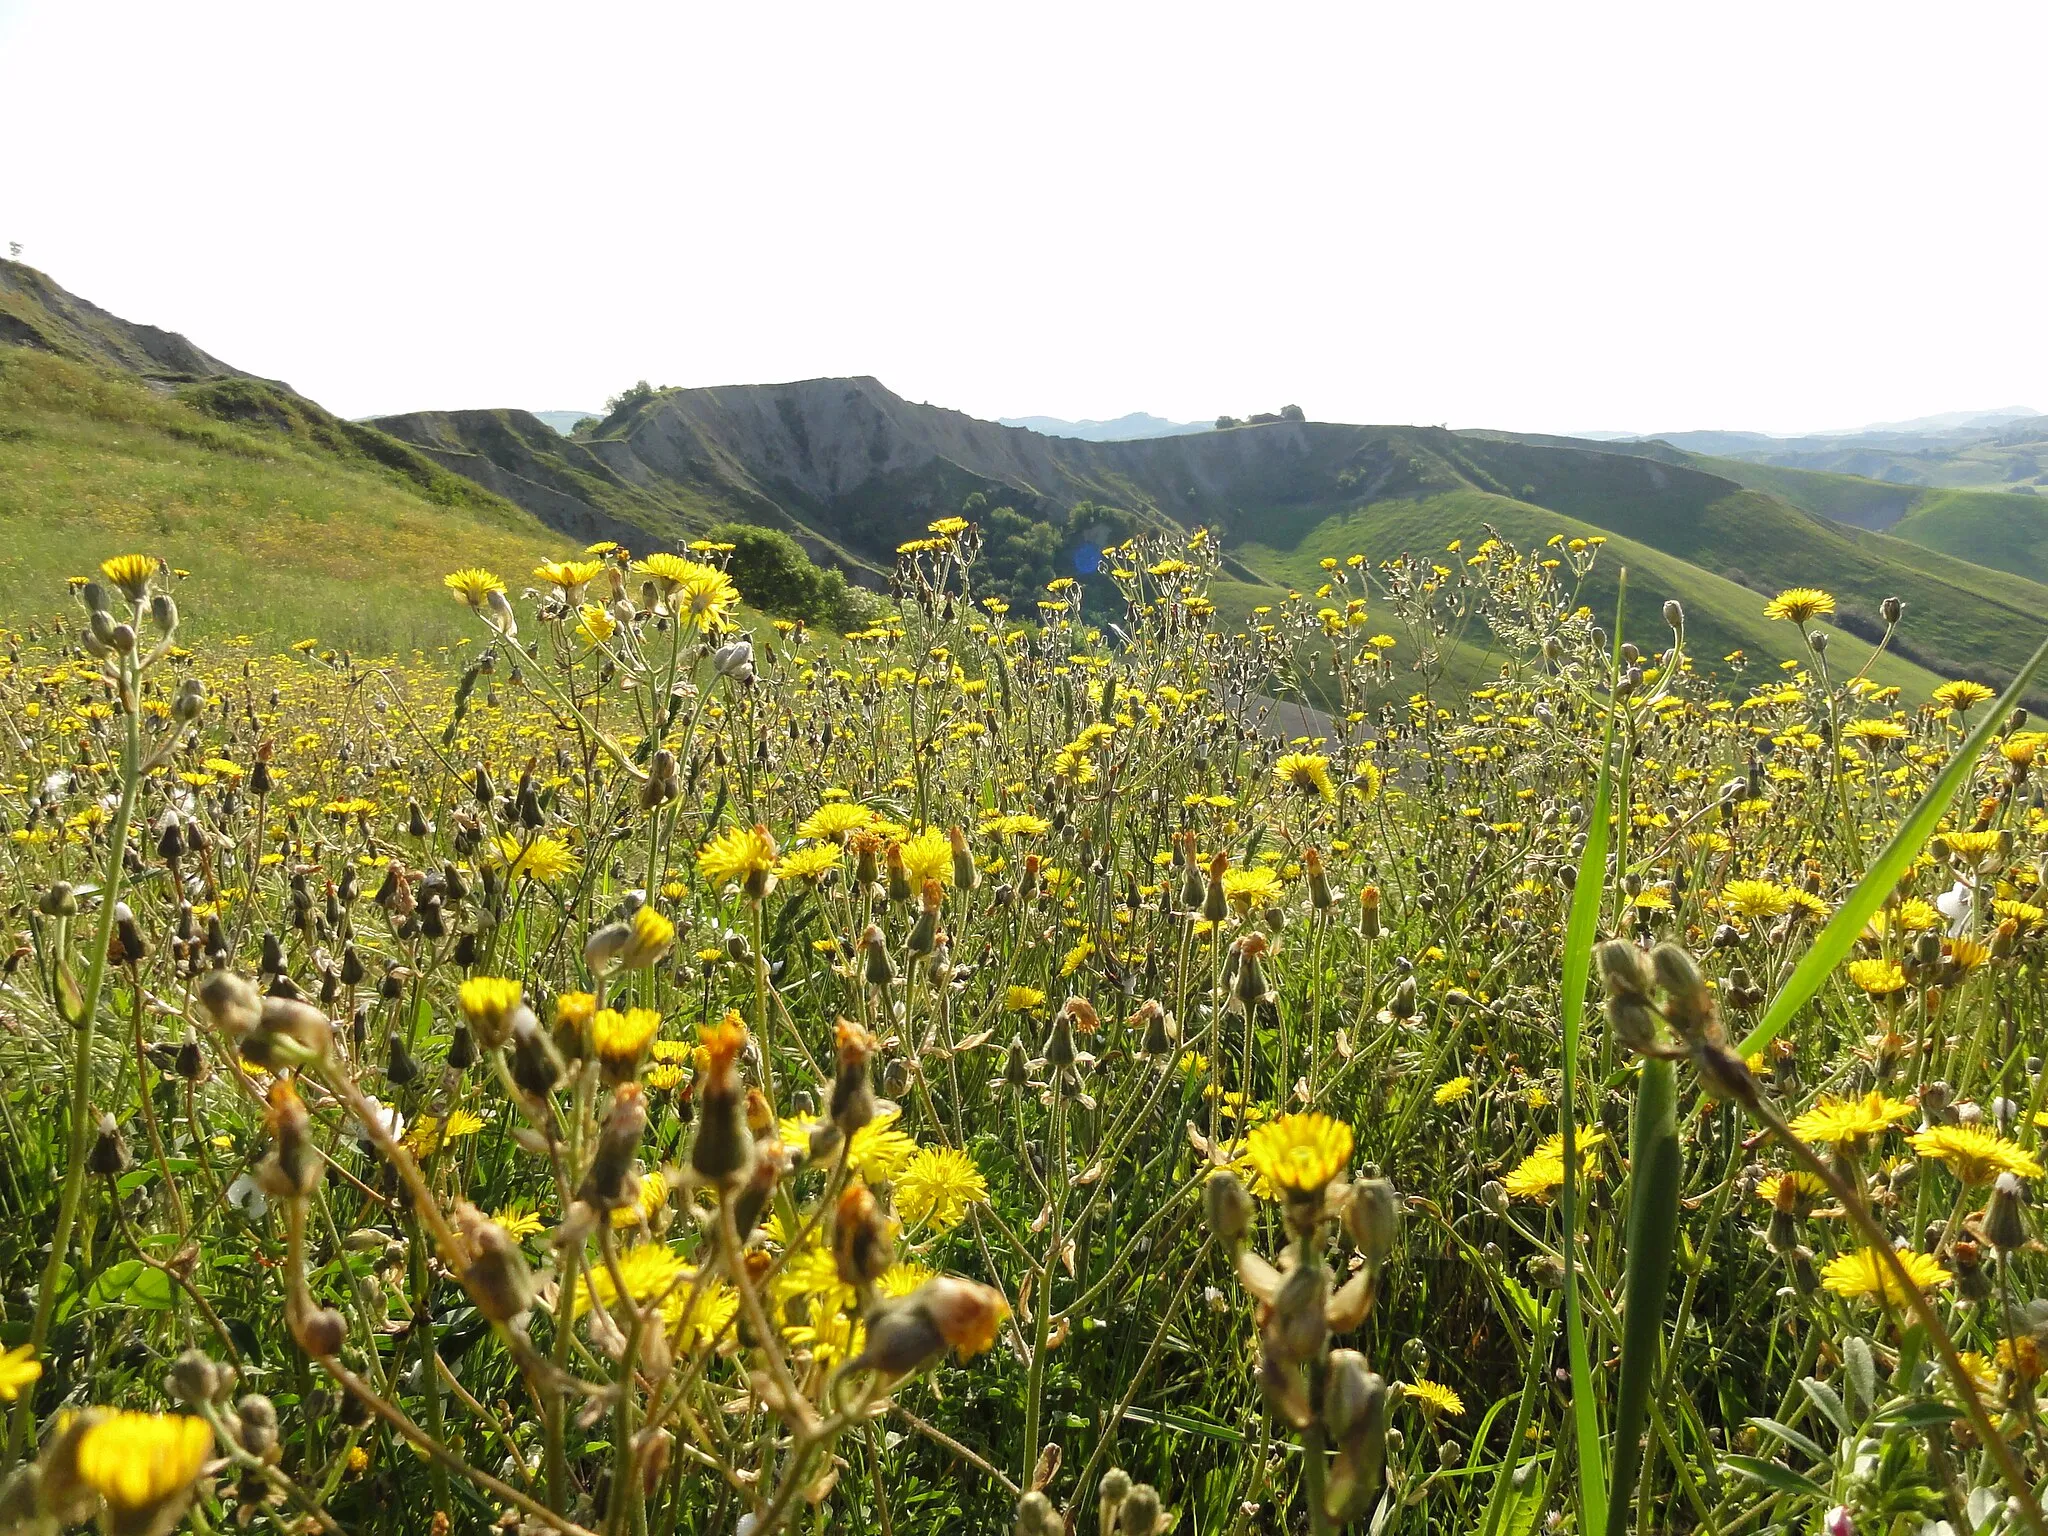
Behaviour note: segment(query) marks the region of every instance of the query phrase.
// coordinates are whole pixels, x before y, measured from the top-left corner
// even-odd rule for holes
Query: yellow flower
[[[628,1294],[643,1307],[665,1293],[687,1271],[683,1259],[666,1246],[656,1242],[644,1242],[619,1256],[618,1267]],[[609,1312],[618,1300],[618,1289],[609,1266],[600,1260],[590,1263],[588,1274],[579,1280],[573,1308],[574,1315],[580,1317],[590,1310],[593,1295]]]
[[[1873,1091],[1862,1099],[1823,1098],[1813,1107],[1792,1120],[1788,1129],[1801,1141],[1838,1148],[1854,1147],[1869,1137],[1881,1134],[1891,1125],[1911,1117],[1914,1112],[1911,1105]]]
[[[1843,729],[1843,735],[1870,745],[1889,744],[1905,740],[1908,734],[1906,727],[1898,722],[1886,719],[1867,719],[1853,722]]]
[[[976,1164],[964,1151],[947,1148],[920,1148],[895,1179],[896,1208],[908,1225],[928,1224],[935,1232],[948,1230],[962,1222],[969,1207],[988,1200],[988,1187]]]
[[[494,591],[502,593],[505,589],[502,579],[488,570],[477,567],[469,567],[454,572],[444,577],[444,586],[473,609],[481,611],[490,593]]]
[[[1465,1413],[1465,1405],[1461,1396],[1452,1388],[1424,1378],[1417,1378],[1406,1383],[1404,1389],[1404,1398],[1414,1401],[1425,1416],[1432,1419],[1442,1416],[1457,1416]]]
[[[1027,1014],[1034,1014],[1045,1004],[1046,996],[1043,991],[1026,985],[1012,984],[1006,990],[1003,1004],[1005,1011]]]
[[[756,825],[750,828],[731,827],[713,837],[700,848],[697,860],[699,871],[706,878],[718,884],[756,882],[773,872],[777,857],[776,844],[764,826]]]
[[[599,605],[585,604],[579,608],[577,631],[588,644],[595,646],[610,640],[617,631],[617,623],[609,611]]]
[[[709,1282],[692,1298],[694,1282],[678,1287],[662,1305],[662,1315],[673,1340],[678,1344],[703,1345],[717,1340],[727,1329],[737,1312],[738,1294],[722,1281]]]
[[[1796,587],[1783,590],[1767,604],[1764,613],[1767,618],[1788,620],[1796,624],[1803,625],[1818,617],[1833,614],[1836,607],[1835,599],[1828,593],[1820,589]]]
[[[146,597],[150,581],[158,569],[158,560],[146,555],[130,554],[111,558],[101,563],[101,573],[132,602],[140,603]]]
[[[1850,980],[1872,997],[1890,996],[1905,990],[1908,984],[1901,966],[1895,961],[1877,958],[1852,960],[1847,967]]]
[[[1223,889],[1226,897],[1241,914],[1254,906],[1263,907],[1271,905],[1279,897],[1281,882],[1278,873],[1268,865],[1256,865],[1249,868],[1226,870],[1223,877]]]
[[[588,1038],[593,1051],[615,1080],[632,1076],[659,1029],[661,1015],[656,1009],[632,1008],[622,1013],[608,1008],[596,1011],[590,1021]]]
[[[1769,1175],[1759,1182],[1756,1189],[1756,1198],[1765,1203],[1775,1205],[1782,1187],[1789,1181],[1802,1201],[1820,1198],[1827,1193],[1827,1186],[1820,1177],[1805,1170],[1790,1170]]]
[[[2023,1178],[2041,1178],[2043,1170],[2039,1162],[2018,1145],[1978,1126],[1941,1125],[1922,1130],[1908,1139],[1918,1154],[1944,1162],[1964,1185],[1975,1186],[1991,1184],[2002,1172],[2011,1172]]]
[[[1772,881],[1760,879],[1739,879],[1728,882],[1721,892],[1720,901],[1724,909],[1742,917],[1752,919],[1779,916],[1789,911],[1792,905],[1792,894]]]
[[[544,1223],[540,1217],[522,1204],[515,1204],[502,1208],[494,1213],[491,1219],[516,1240],[541,1232],[544,1228]]]
[[[153,1529],[157,1523],[136,1518],[182,1503],[215,1445],[212,1431],[204,1420],[182,1415],[122,1411],[110,1414],[86,1430],[78,1442],[76,1457],[78,1476],[105,1501],[114,1517],[110,1530]]]
[[[926,882],[936,880],[943,886],[952,883],[953,867],[951,844],[947,834],[938,828],[928,827],[900,845],[906,872],[915,891],[921,891]]]
[[[536,580],[561,588],[565,598],[570,601],[577,600],[588,583],[601,573],[605,566],[599,560],[565,562],[557,561],[544,562],[531,573]]]
[[[868,807],[843,801],[827,801],[810,814],[797,828],[799,838],[842,843],[850,833],[872,825],[878,819],[876,813]]]
[[[1502,1180],[1505,1191],[1513,1199],[1544,1200],[1564,1183],[1563,1133],[1556,1133],[1546,1139]],[[1604,1132],[1580,1128],[1575,1138],[1584,1170],[1590,1173],[1594,1166],[1593,1150],[1606,1140]]]
[[[0,1353],[0,1400],[14,1401],[23,1387],[33,1384],[42,1374],[41,1364],[34,1358],[35,1352],[31,1345],[24,1344]]]
[[[818,842],[792,851],[781,858],[775,867],[777,878],[785,880],[819,880],[836,868],[841,863],[842,851],[838,844],[831,842]]]
[[[1968,680],[1956,680],[1944,684],[1934,689],[1931,696],[1934,701],[1958,713],[1964,713],[1977,704],[1993,698],[1994,691],[1983,684]]]
[[[1438,1108],[1460,1102],[1470,1095],[1475,1081],[1469,1076],[1461,1075],[1448,1080],[1437,1088],[1433,1095],[1433,1102]]]
[[[464,980],[458,989],[458,1007],[462,1016],[480,1038],[488,1042],[501,1042],[507,1038],[512,1014],[522,1005],[523,985],[515,979],[480,976]]]
[[[485,1121],[479,1116],[469,1111],[457,1109],[448,1116],[445,1127],[439,1117],[429,1114],[420,1116],[404,1139],[407,1146],[421,1156],[432,1156],[447,1142],[474,1134],[483,1128]]]
[[[666,552],[653,554],[634,564],[634,569],[655,579],[665,600],[683,623],[682,628],[717,629],[728,609],[739,601],[739,593],[723,570]]]
[[[1831,1292],[1849,1299],[1886,1297],[1895,1304],[1904,1305],[1910,1299],[1879,1253],[1868,1247],[1841,1254],[1829,1262],[1822,1274],[1823,1285]],[[1912,1284],[1921,1291],[1949,1283],[1951,1277],[1933,1256],[1913,1251],[1901,1251],[1898,1258]]]
[[[1274,779],[1283,790],[1293,790],[1306,795],[1315,795],[1326,801],[1334,801],[1335,793],[1328,769],[1328,758],[1321,754],[1293,752],[1282,755],[1274,765]]]
[[[670,1191],[667,1178],[658,1170],[650,1170],[641,1176],[638,1200],[634,1203],[614,1208],[609,1215],[613,1228],[627,1228],[649,1225],[668,1202]]]
[[[1318,1192],[1345,1169],[1353,1149],[1353,1135],[1349,1126],[1321,1113],[1295,1113],[1253,1129],[1246,1141],[1246,1158],[1257,1173],[1273,1188],[1302,1195]]]
[[[517,834],[508,832],[499,835],[496,844],[498,860],[510,878],[526,877],[547,886],[576,872],[579,866],[579,858],[563,840],[547,834],[537,834],[524,843]]]
[[[918,1151],[917,1144],[909,1135],[894,1128],[900,1112],[889,1110],[853,1134],[847,1154],[850,1170],[870,1185],[887,1182],[897,1175]]]

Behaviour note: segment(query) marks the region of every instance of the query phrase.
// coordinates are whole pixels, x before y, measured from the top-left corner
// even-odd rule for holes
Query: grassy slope
[[[1350,515],[1326,521],[1289,550],[1247,544],[1240,551],[1257,569],[1308,588],[1318,581],[1318,560],[1361,552],[1376,560],[1400,551],[1440,550],[1454,538],[1473,548],[1489,525],[1521,548],[1537,546],[1556,533],[1584,537],[1605,531],[1596,525],[1490,493],[1464,490],[1417,499],[1377,502]],[[1789,626],[1762,618],[1763,601],[1756,593],[1632,539],[1612,536],[1580,598],[1605,618],[1613,610],[1616,570],[1625,565],[1630,573],[1632,632],[1648,650],[1663,644],[1664,633],[1658,611],[1664,598],[1677,595],[1687,607],[1689,648],[1701,670],[1729,672],[1723,657],[1739,649],[1748,652],[1752,676],[1759,661],[1791,657],[1800,649]],[[1877,661],[1872,676],[1902,688],[1910,700],[1919,701],[1939,680],[1932,672],[1889,655]],[[1851,674],[1863,665],[1871,647],[1845,632],[1833,631],[1830,662]]]
[[[1805,584],[1824,587],[1839,599],[1844,613],[1872,626],[1881,600],[1896,595],[1908,605],[1904,643],[1929,669],[1998,681],[2017,670],[2048,630],[2048,586],[1805,512],[1770,495],[1694,469],[1619,455],[1475,440],[1466,457],[1478,480],[1521,481],[1520,500],[1551,508],[1758,590]]]
[[[457,565],[483,564],[515,581],[537,561],[569,547],[531,516],[450,476],[439,490],[403,467],[381,462],[361,443],[353,453],[322,446],[314,434],[222,422],[186,401],[158,395],[139,383],[44,353],[0,347],[0,620],[27,621],[65,607],[65,577],[86,572],[101,556],[131,550],[159,554],[193,574],[177,589],[181,608],[196,636],[246,633],[276,644],[307,637],[369,653],[437,647],[473,631],[438,582]]]
[[[1916,506],[1888,532],[1894,537],[1952,557],[2002,569],[2037,582],[2048,583],[2048,499],[2002,493],[1944,489],[1924,492]]]

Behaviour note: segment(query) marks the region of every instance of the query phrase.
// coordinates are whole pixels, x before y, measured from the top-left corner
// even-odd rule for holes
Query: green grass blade
[[[2024,695],[2048,658],[2048,642],[2042,644],[1962,744],[1922,799],[1829,922],[1773,1000],[1763,1019],[1737,1049],[1745,1057],[1769,1044],[1821,987],[1911,864],[2012,707]]]
[[[1564,949],[1561,1008],[1563,1068],[1562,1120],[1564,1179],[1561,1195],[1565,1263],[1563,1296],[1580,1488],[1580,1530],[1589,1533],[1606,1530],[1606,1494],[1598,1408],[1594,1393],[1578,1287],[1577,1241],[1579,1157],[1577,1142],[1577,1083],[1581,1027],[1592,956],[1605,894],[1607,851],[1612,807],[1615,713],[1610,710],[1604,734],[1593,810],[1573,890]],[[1622,616],[1619,605],[1613,639],[1615,669],[1619,668]],[[1626,571],[1620,572],[1621,602],[1625,602]]]
[[[1632,1127],[1626,1243],[1624,1332],[1616,1397],[1614,1466],[1609,1493],[1607,1536],[1626,1536],[1630,1504],[1642,1463],[1642,1436],[1659,1357],[1666,1295],[1672,1272],[1681,1180],[1681,1152],[1675,1120],[1676,1080],[1672,1061],[1646,1058],[1641,1065]]]

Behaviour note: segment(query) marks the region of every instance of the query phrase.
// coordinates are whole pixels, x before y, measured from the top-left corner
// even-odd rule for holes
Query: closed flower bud
[[[1384,1178],[1364,1178],[1353,1183],[1342,1209],[1342,1223],[1345,1231],[1371,1268],[1377,1269],[1385,1264],[1398,1237],[1400,1198],[1391,1181]]]
[[[1228,856],[1220,852],[1213,857],[1209,867],[1208,880],[1202,900],[1201,916],[1212,923],[1220,923],[1228,915],[1228,904],[1224,888],[1224,876],[1228,868]]]
[[[752,1165],[753,1141],[746,1123],[745,1092],[737,1070],[737,1058],[747,1039],[744,1025],[730,1013],[721,1023],[703,1032],[703,1044],[708,1060],[696,1086],[700,1110],[697,1134],[692,1147],[692,1165],[697,1174],[713,1185],[727,1187],[743,1182]]]
[[[103,1113],[99,1118],[96,1138],[87,1155],[87,1167],[90,1172],[110,1177],[119,1175],[132,1166],[132,1159],[115,1118],[110,1114]]]
[[[980,884],[980,875],[963,830],[957,825],[949,828],[955,886],[964,891],[977,889]]]
[[[1121,1503],[1118,1528],[1122,1536],[1154,1536],[1161,1528],[1163,1513],[1159,1494],[1150,1484],[1139,1483],[1132,1486]]]
[[[1215,1236],[1226,1243],[1234,1243],[1240,1240],[1248,1229],[1255,1211],[1253,1200],[1235,1173],[1227,1168],[1217,1168],[1209,1174],[1204,1184],[1204,1211],[1210,1229]]]
[[[291,1319],[291,1330],[295,1341],[304,1352],[317,1359],[333,1358],[339,1354],[346,1338],[346,1324],[341,1314],[332,1308],[314,1308],[299,1313]]]
[[[1663,616],[1667,626],[1677,633],[1682,633],[1684,626],[1684,613],[1681,605],[1676,599],[1668,599],[1663,606]]]
[[[223,1388],[223,1372],[221,1367],[202,1350],[191,1348],[184,1351],[173,1364],[166,1382],[167,1393],[174,1399],[188,1406],[196,1407],[213,1401]]]
[[[514,1016],[512,1030],[511,1073],[516,1085],[535,1103],[544,1102],[564,1072],[563,1061],[553,1041],[530,1010],[520,1009]]]
[[[861,937],[860,945],[865,957],[865,979],[869,985],[886,988],[894,982],[896,974],[888,953],[885,939],[879,925],[870,925]]]
[[[845,1284],[863,1290],[873,1285],[894,1260],[894,1245],[888,1222],[873,1194],[857,1179],[846,1187],[836,1202],[833,1225],[832,1249],[839,1279]]]
[[[273,1147],[257,1171],[258,1183],[265,1193],[281,1199],[301,1198],[310,1194],[319,1184],[325,1165],[313,1144],[310,1116],[288,1077],[275,1080],[269,1093],[264,1125]]]
[[[253,1031],[262,1019],[263,1000],[254,985],[241,976],[227,970],[211,970],[202,977],[195,990],[195,1001],[210,1024],[232,1039],[237,1039]]]
[[[873,1120],[876,1113],[876,1103],[870,1082],[869,1065],[875,1045],[874,1036],[863,1026],[851,1020],[840,1019],[834,1032],[839,1066],[831,1093],[829,1113],[833,1125],[844,1135],[850,1137]]]
[[[503,1227],[483,1215],[467,1201],[456,1205],[453,1215],[470,1257],[461,1275],[464,1286],[488,1321],[516,1326],[534,1305],[533,1278],[517,1241]]]
[[[244,1450],[262,1460],[270,1460],[278,1445],[278,1417],[275,1407],[267,1396],[252,1393],[244,1396],[236,1405],[236,1437]]]
[[[1304,851],[1303,862],[1313,907],[1318,911],[1328,911],[1334,904],[1335,900],[1322,859],[1317,849],[1310,847]]]
[[[647,1120],[644,1097],[638,1084],[629,1082],[618,1088],[600,1133],[592,1159],[576,1197],[596,1209],[609,1211],[638,1197],[637,1181],[630,1176]]]
[[[2024,1186],[2017,1175],[2009,1171],[1998,1176],[1986,1209],[1983,1225],[1984,1236],[2002,1255],[2015,1252],[2026,1244],[2028,1236],[2024,1213],[2026,1194]]]

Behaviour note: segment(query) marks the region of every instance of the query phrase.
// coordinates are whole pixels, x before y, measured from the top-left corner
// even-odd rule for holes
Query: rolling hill
[[[574,546],[530,514],[371,428],[339,420],[309,400],[221,363],[172,333],[132,325],[76,300],[31,269],[0,262],[0,308],[13,344],[0,344],[0,617],[22,623],[63,609],[66,580],[108,554],[143,548],[192,573],[176,589],[186,623],[197,636],[248,635],[281,645],[305,638],[373,654],[440,647],[474,632],[437,582],[450,563],[482,563],[515,573]]]
[[[1885,676],[1918,690],[1940,675],[2010,676],[2048,624],[2048,554],[2008,495],[1982,502],[1837,476],[1723,462],[1662,445],[1283,420],[1132,441],[1054,437],[904,400],[870,377],[628,393],[596,428],[568,437],[529,411],[468,409],[343,422],[285,386],[237,371],[173,334],[120,322],[24,267],[0,265],[0,305],[15,344],[0,348],[0,521],[10,540],[0,564],[0,605],[15,613],[43,605],[84,546],[139,537],[183,565],[231,580],[233,601],[186,600],[195,618],[370,647],[425,643],[455,632],[457,617],[433,588],[450,561],[476,560],[515,571],[546,553],[605,537],[639,548],[676,542],[733,519],[782,529],[859,580],[882,586],[898,544],[978,494],[1059,545],[1060,568],[1085,569],[1107,526],[1210,527],[1222,536],[1229,609],[1310,581],[1322,554],[1426,552],[1490,526],[1526,545],[1560,533],[1609,536],[1645,603],[1676,595],[1688,605],[1697,656],[1707,663],[1736,650],[1786,655],[1792,638],[1760,620],[1764,593],[1801,583],[1835,592],[1841,659],[1858,664],[1884,597],[1903,598],[1909,618]]]
[[[659,392],[612,416],[594,433],[566,441],[523,412],[481,411],[380,419],[378,426],[559,526],[583,528],[610,518],[659,537],[680,537],[728,517],[785,527],[818,554],[870,575],[887,568],[895,545],[976,493],[1050,521],[1085,501],[1119,508],[1161,525],[1214,527],[1223,534],[1233,580],[1254,587],[1303,578],[1293,557],[1335,521],[1375,534],[1369,554],[1432,548],[1471,528],[1450,513],[1478,507],[1539,540],[1566,526],[1605,533],[1662,558],[1653,565],[1681,598],[1691,586],[1701,632],[1727,636],[1730,650],[1758,643],[1759,594],[1797,583],[1824,585],[1842,601],[1841,627],[1874,639],[1880,601],[1898,595],[1909,607],[1901,652],[1929,672],[2008,677],[2032,650],[2048,616],[2048,586],[1844,522],[1678,452],[1500,433],[1279,421],[1184,436],[1107,443],[1052,437],[902,400],[871,377]],[[1407,514],[1355,519],[1387,504],[1431,509],[1441,528]]]

